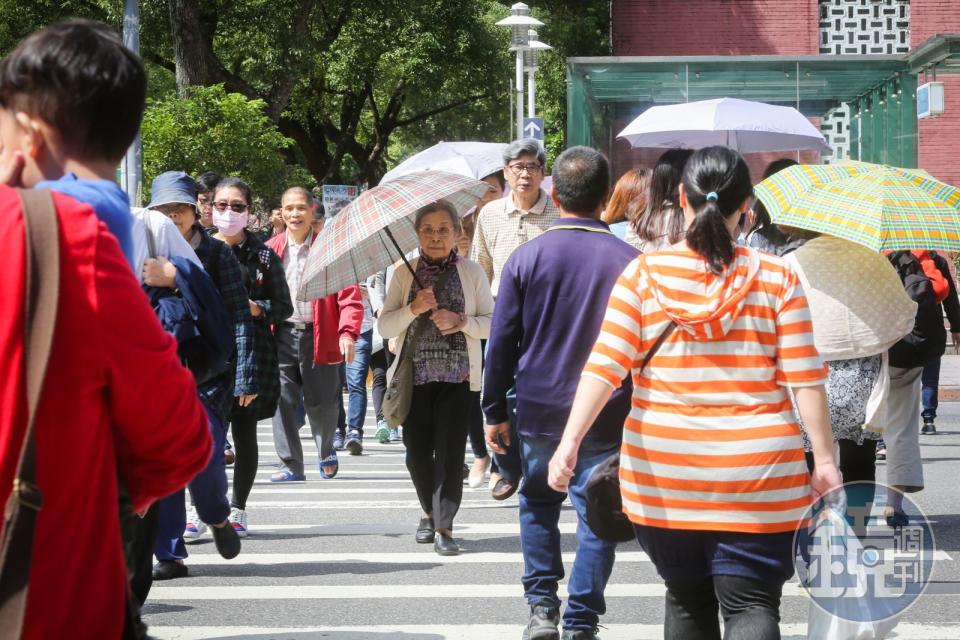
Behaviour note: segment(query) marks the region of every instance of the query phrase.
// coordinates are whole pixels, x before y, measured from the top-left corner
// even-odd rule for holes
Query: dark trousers
[[[469,440],[474,458],[481,459],[489,455],[486,447],[484,427],[484,420],[481,405],[481,392],[471,392],[468,421],[469,419]]]
[[[837,440],[839,451],[839,468],[845,483],[862,481],[874,483],[876,479],[876,440],[864,439],[860,445],[851,440]],[[812,452],[806,452],[808,470],[812,472],[814,467]]]
[[[666,580],[664,639],[669,640],[722,640],[776,640],[780,639],[779,622],[779,609],[782,591],[782,582],[769,582],[738,576],[718,575],[694,579]],[[723,615],[724,629],[721,637],[718,610]]]
[[[371,395],[377,422],[383,421],[383,412],[382,408],[384,395],[386,390],[386,374],[388,367],[387,357],[388,351],[384,348],[370,355],[370,367],[372,371],[373,382]]]
[[[450,529],[461,502],[463,490],[463,468],[468,427],[467,413],[470,397],[469,383],[432,382],[414,386],[410,413],[404,422],[403,441],[406,448],[406,463],[423,511],[432,514],[435,529]]]
[[[126,539],[129,533],[129,538],[125,540],[131,591],[137,603],[142,607],[147,598],[152,585],[152,575],[153,555],[157,532],[157,506],[152,505],[142,519],[132,514],[128,518],[128,526],[124,530]]]
[[[937,414],[938,402],[938,390],[941,362],[941,358],[936,358],[924,367],[921,378],[922,388],[922,410],[921,415],[924,422],[931,422],[935,420]]]
[[[337,428],[338,411],[343,411],[340,365],[314,364],[313,359],[313,330],[310,326],[305,332],[284,324],[277,328],[276,337],[280,367],[280,385],[281,389],[277,412],[273,419],[274,442],[277,454],[285,468],[298,475],[304,474],[303,452],[299,434],[303,421],[303,411],[308,416],[312,434],[321,460],[329,456],[333,450],[332,445],[333,435]]]
[[[211,525],[219,524],[230,516],[230,505],[227,499],[227,479],[225,470],[224,451],[226,436],[226,427],[216,413],[207,408],[207,412],[213,444],[212,456],[206,467],[188,484],[193,504],[201,521]],[[156,503],[158,523],[158,531],[154,552],[158,560],[182,560],[188,556],[182,536],[186,524],[185,491],[182,489]]]
[[[255,414],[243,408],[235,406],[231,418],[231,426],[233,434],[236,459],[234,469],[231,506],[245,511],[245,505],[254,484],[258,467],[259,450],[257,439],[257,420]]]

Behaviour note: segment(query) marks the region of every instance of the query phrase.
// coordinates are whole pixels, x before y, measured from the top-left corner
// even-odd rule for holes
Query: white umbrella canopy
[[[821,132],[804,116],[794,108],[731,98],[709,100],[652,107],[632,121],[617,137],[628,140],[633,147],[674,148],[686,148],[697,149],[715,145],[726,146],[743,153],[789,151],[811,149],[828,153],[830,148]]]
[[[391,182],[404,175],[425,170],[438,170],[477,179],[481,179],[503,168],[503,153],[508,144],[466,141],[464,142],[441,142],[418,153],[405,160],[392,170],[386,173],[381,180],[380,184]]]

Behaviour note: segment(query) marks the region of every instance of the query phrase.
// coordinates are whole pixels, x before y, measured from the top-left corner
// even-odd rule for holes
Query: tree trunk
[[[178,94],[184,96],[187,88],[191,86],[208,86],[224,81],[223,68],[213,51],[211,34],[215,31],[215,27],[209,29],[211,20],[216,21],[215,9],[203,11],[195,0],[168,0],[176,68],[176,82]]]

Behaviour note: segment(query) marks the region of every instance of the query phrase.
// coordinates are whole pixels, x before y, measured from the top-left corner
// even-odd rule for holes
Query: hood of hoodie
[[[747,304],[748,294],[759,273],[760,258],[758,252],[742,247],[737,247],[734,260],[721,274],[711,272],[703,258],[691,251],[667,251],[643,256],[646,285],[662,309],[678,326],[696,339],[705,341],[720,338],[729,332]]]

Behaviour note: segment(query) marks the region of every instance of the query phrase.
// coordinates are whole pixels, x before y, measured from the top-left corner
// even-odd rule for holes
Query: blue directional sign
[[[524,137],[536,139],[542,141],[544,140],[544,118],[524,118],[523,123],[523,131]]]

